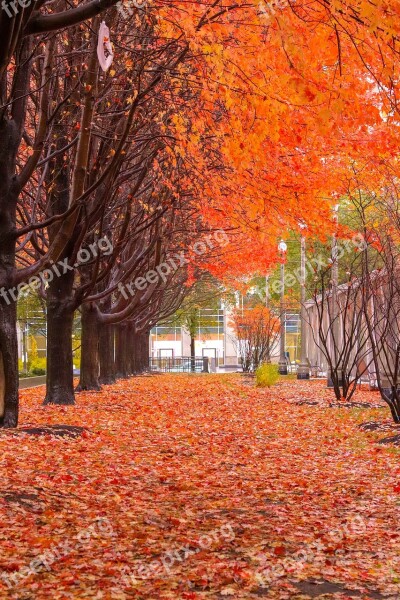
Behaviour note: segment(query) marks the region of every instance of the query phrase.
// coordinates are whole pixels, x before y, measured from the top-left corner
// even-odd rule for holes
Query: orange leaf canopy
[[[221,5],[179,2],[163,6],[160,12],[159,27],[163,36],[186,41],[194,58],[189,67],[183,66],[178,74],[182,82],[188,77],[199,88],[189,109],[186,101],[176,107],[174,122],[175,134],[178,139],[178,153],[193,168],[186,184],[194,189],[202,216],[209,225],[234,231],[235,253],[231,247],[213,268],[215,272],[248,272],[250,268],[265,270],[276,258],[276,241],[288,229],[307,223],[307,235],[329,232],[332,226],[331,207],[346,190],[348,179],[356,161],[394,157],[398,143],[398,127],[393,115],[394,82],[398,80],[398,62],[392,37],[399,4],[393,2],[383,30],[379,25],[381,17],[389,10],[385,4],[330,2],[282,2],[273,10],[263,10],[263,1],[243,4],[229,1]]]

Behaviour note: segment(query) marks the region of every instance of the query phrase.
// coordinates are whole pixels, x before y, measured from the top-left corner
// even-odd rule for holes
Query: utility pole
[[[300,363],[297,373],[297,379],[302,380],[310,378],[310,370],[307,358],[306,335],[306,309],[305,305],[306,299],[306,244],[304,234],[301,237],[301,268],[300,272],[301,298],[300,321],[301,350]]]
[[[288,373],[286,356],[285,351],[286,339],[285,322],[286,320],[284,300],[285,286],[285,265],[287,246],[285,242],[282,239],[278,246],[278,249],[281,256],[280,275],[280,286],[281,290],[280,297],[280,356],[278,370],[280,375],[287,375]]]

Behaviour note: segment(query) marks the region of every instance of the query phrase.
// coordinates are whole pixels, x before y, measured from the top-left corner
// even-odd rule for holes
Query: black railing
[[[206,357],[202,358],[180,357],[174,358],[170,357],[154,358],[150,357],[149,362],[151,371],[171,372],[204,373],[209,373],[209,359]]]

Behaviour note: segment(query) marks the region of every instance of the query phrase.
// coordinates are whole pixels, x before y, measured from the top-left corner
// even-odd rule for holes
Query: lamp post
[[[26,375],[28,371],[28,336],[29,330],[28,325],[28,321],[26,320],[23,325],[22,334],[22,350],[23,366],[23,370]]]
[[[279,374],[284,375],[288,374],[286,357],[285,352],[285,327],[284,292],[285,261],[287,246],[285,242],[282,239],[278,246],[278,250],[281,256],[280,277],[281,278],[280,285],[281,292],[280,297],[280,356],[278,368]]]
[[[269,275],[265,275],[265,306],[268,311],[269,308]],[[271,363],[270,345],[268,343],[268,346],[266,354],[266,361],[267,363]]]
[[[310,368],[307,360],[306,333],[306,310],[305,306],[306,296],[305,282],[306,276],[306,253],[305,238],[303,234],[301,237],[301,267],[300,271],[301,301],[300,324],[301,348],[300,364],[297,373],[297,379],[302,380],[310,378]]]

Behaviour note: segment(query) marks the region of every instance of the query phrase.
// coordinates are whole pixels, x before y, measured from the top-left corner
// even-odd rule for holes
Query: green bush
[[[27,372],[24,371],[24,367],[22,359],[19,359],[18,363],[20,376],[24,377],[35,376],[42,376],[46,374],[46,357],[36,357],[30,363],[28,362],[29,371]]]
[[[45,369],[35,367],[31,369],[31,373],[36,376],[44,376],[46,373]]]
[[[279,380],[278,366],[271,364],[264,364],[257,368],[256,373],[256,383],[258,387],[270,387],[275,384]]]
[[[37,376],[42,375],[46,375],[46,373],[45,369],[39,369],[38,367],[34,367],[31,371],[32,375],[36,375]]]

